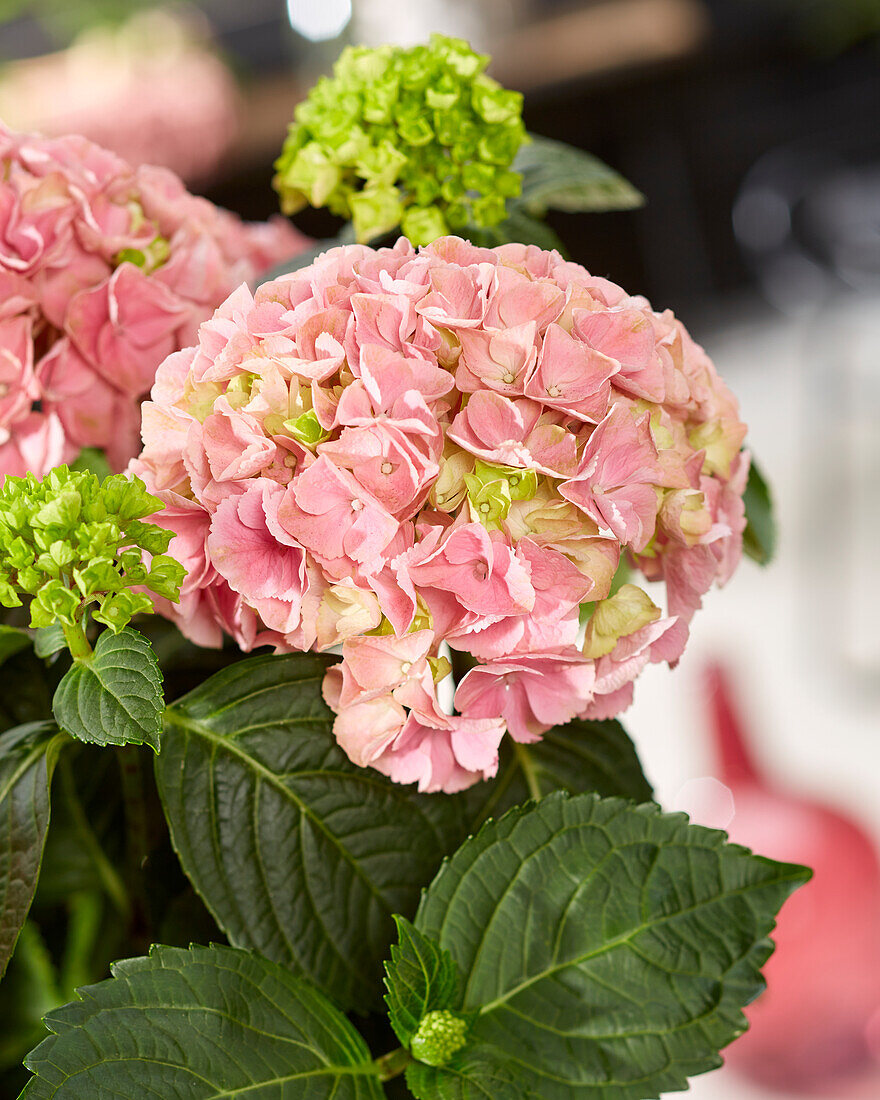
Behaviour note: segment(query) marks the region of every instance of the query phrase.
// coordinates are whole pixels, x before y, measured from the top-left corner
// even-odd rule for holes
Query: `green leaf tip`
[[[332,77],[322,77],[297,109],[276,167],[274,184],[286,214],[310,204],[352,220],[358,241],[366,242],[399,226],[416,246],[469,226],[490,227],[506,218],[506,200],[520,193],[521,177],[510,165],[523,142],[528,140],[522,120],[522,94],[505,89],[484,73],[489,57],[476,53],[464,40],[434,34],[428,44],[411,47],[347,47],[336,62]]]
[[[635,209],[645,203],[645,197],[622,176],[593,155],[568,144],[536,135],[530,135],[530,142],[521,148],[513,164],[514,169],[522,174],[521,196],[513,204],[516,210],[535,218],[542,218],[549,208],[562,211],[589,213]]]
[[[446,1065],[458,1051],[466,1045],[470,1022],[448,1010],[436,1010],[429,1013],[420,1021],[418,1029],[412,1040],[410,1048],[412,1054],[417,1060],[434,1067]]]
[[[460,986],[457,968],[449,951],[439,947],[435,941],[424,935],[402,916],[398,914],[394,918],[398,933],[398,943],[390,947],[391,958],[385,964],[386,1003],[390,1022],[399,1040],[405,1047],[409,1047],[419,1033],[423,1020],[439,1011],[457,1009],[460,1002]]]
[[[748,480],[743,498],[745,508],[747,523],[743,536],[743,549],[746,554],[761,565],[768,565],[775,555],[777,537],[772,496],[767,482],[753,457],[750,463]]]
[[[175,601],[186,570],[166,553],[174,533],[143,520],[164,508],[162,501],[148,493],[142,481],[119,473],[101,479],[88,469],[72,469],[61,465],[40,480],[30,473],[23,477],[7,476],[0,491],[0,604],[7,607],[21,606],[23,596],[30,596],[31,627],[46,628],[58,623],[75,631],[81,630],[86,608],[93,604],[92,616],[115,632],[121,631],[135,614],[152,610],[152,599],[141,588]],[[144,555],[150,555],[150,565],[145,564]]]

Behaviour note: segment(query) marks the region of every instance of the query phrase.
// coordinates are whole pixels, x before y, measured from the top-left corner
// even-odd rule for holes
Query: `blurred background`
[[[641,211],[550,218],[575,259],[682,316],[741,400],[753,447],[774,489],[781,529],[777,560],[766,570],[745,562],[726,592],[710,594],[678,671],[648,669],[627,720],[659,798],[769,855],[813,863],[817,877],[784,913],[778,936],[785,949],[770,965],[771,993],[754,1005],[754,1030],[731,1049],[727,1067],[692,1083],[698,1100],[756,1100],[813,1095],[835,1098],[880,1096],[880,868],[880,597],[877,587],[880,505],[880,0],[246,0],[211,0],[167,7],[139,0],[0,0],[0,116],[14,128],[83,133],[130,159],[169,165],[199,192],[249,218],[264,218],[276,210],[271,171],[295,103],[347,42],[413,44],[435,31],[459,35],[493,55],[492,75],[525,93],[528,128],[596,153],[629,178],[649,199]],[[329,215],[305,213],[298,226],[317,237],[337,231]]]

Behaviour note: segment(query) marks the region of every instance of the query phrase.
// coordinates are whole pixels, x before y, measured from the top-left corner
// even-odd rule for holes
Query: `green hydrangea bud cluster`
[[[526,135],[522,119],[522,94],[505,89],[483,73],[489,59],[459,39],[434,34],[429,44],[415,47],[346,48],[335,65],[332,77],[322,77],[296,110],[273,179],[285,213],[293,213],[310,203],[353,221],[358,242],[366,242],[399,226],[414,245],[424,244],[468,225],[487,228],[505,219],[505,200],[520,193],[521,175],[509,168]]]
[[[469,1028],[468,1021],[448,1010],[435,1010],[426,1014],[420,1022],[417,1031],[410,1044],[411,1053],[417,1060],[429,1065],[437,1067],[447,1064],[454,1054],[466,1045]]]
[[[135,614],[152,609],[150,596],[133,588],[144,588],[172,600],[179,599],[179,587],[186,573],[182,565],[165,553],[174,534],[142,519],[164,508],[163,503],[148,493],[140,479],[111,474],[101,482],[95,474],[60,466],[40,480],[30,473],[22,478],[7,476],[0,491],[0,604],[6,607],[21,606],[21,595],[31,595],[31,626],[46,627],[57,621],[68,627],[81,627],[84,608],[94,604],[93,617],[118,633]],[[144,552],[151,556],[149,567],[144,564]]]
[[[151,242],[141,248],[126,247],[122,249],[114,255],[113,262],[117,266],[124,262],[130,262],[143,269],[147,274],[151,273],[163,265],[167,260],[170,254],[170,242],[158,233]],[[134,233],[138,231],[146,220],[146,216],[140,203],[132,199],[128,204],[128,209],[131,216],[130,232]]]

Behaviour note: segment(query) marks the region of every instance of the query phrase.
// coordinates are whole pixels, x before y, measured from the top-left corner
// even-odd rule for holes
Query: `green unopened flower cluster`
[[[286,213],[293,213],[310,203],[352,220],[358,241],[366,242],[399,226],[416,246],[467,226],[489,227],[505,219],[505,199],[520,194],[521,176],[509,168],[526,135],[521,116],[522,95],[501,86],[483,73],[489,59],[461,40],[434,34],[429,45],[413,47],[347,47],[334,67],[333,76],[321,78],[305,101],[298,106],[276,168],[274,184]]]
[[[417,1031],[411,1042],[410,1050],[416,1059],[431,1066],[442,1066],[449,1062],[453,1055],[466,1045],[470,1025],[467,1020],[447,1010],[437,1010],[427,1013],[421,1020]]]
[[[142,520],[165,506],[148,492],[140,480],[112,474],[101,482],[95,474],[60,466],[40,480],[30,473],[23,478],[8,476],[0,490],[0,604],[7,607],[21,606],[21,595],[31,595],[31,626],[46,627],[57,621],[69,627],[81,626],[84,609],[94,603],[93,617],[118,633],[135,614],[153,609],[150,596],[133,588],[146,588],[160,596],[176,601],[185,568],[165,553],[174,533]],[[144,552],[151,556],[149,568],[143,563]]]

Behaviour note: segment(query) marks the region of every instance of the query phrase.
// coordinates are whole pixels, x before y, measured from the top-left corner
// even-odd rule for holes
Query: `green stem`
[[[63,1002],[63,997],[58,985],[55,969],[43,936],[35,923],[29,918],[22,927],[16,944],[15,953],[16,961],[26,973],[32,990],[33,1013],[35,1021],[49,1011]]]
[[[72,625],[65,623],[61,624],[67,646],[75,661],[86,661],[90,659],[93,651],[87,639],[83,623],[78,621]]]
[[[93,978],[90,966],[91,956],[101,930],[104,902],[99,891],[78,891],[68,899],[68,923],[61,968],[60,987],[63,992],[63,1000],[74,1001],[76,989],[89,983]]]
[[[67,758],[62,756],[59,765],[63,795],[76,830],[83,845],[92,859],[104,890],[117,910],[127,923],[130,916],[131,908],[129,896],[122,879],[106,855],[86,816],[76,791],[73,775]]]
[[[530,795],[534,800],[538,801],[543,797],[535,767],[526,747],[518,742],[513,742],[515,756],[523,773]]]
[[[400,1075],[411,1061],[412,1057],[409,1051],[400,1047],[375,1060],[374,1065],[378,1068],[380,1080],[384,1082],[392,1079]]]

